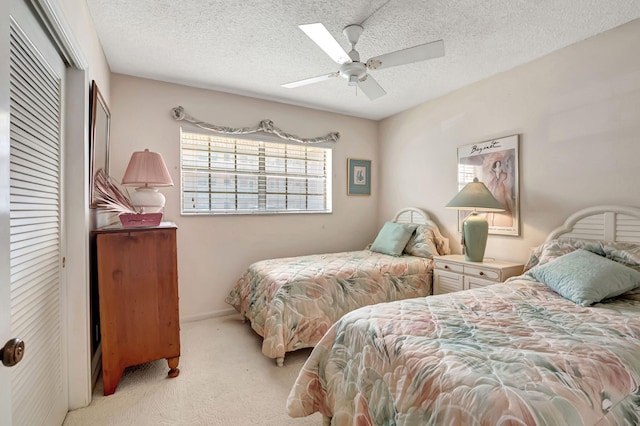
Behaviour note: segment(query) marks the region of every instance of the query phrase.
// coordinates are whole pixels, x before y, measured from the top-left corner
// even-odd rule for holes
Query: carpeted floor
[[[234,315],[182,324],[181,341],[180,376],[170,380],[166,376],[168,369],[165,359],[127,369],[113,395],[103,396],[102,381],[98,381],[90,406],[69,412],[63,426],[144,425],[215,425],[226,426],[259,425],[310,425],[317,426],[322,425],[322,417],[318,413],[302,419],[291,419],[286,412],[286,399],[302,365],[310,353],[310,348],[287,354],[284,367],[276,367],[275,361],[261,354],[261,339],[239,315]]]

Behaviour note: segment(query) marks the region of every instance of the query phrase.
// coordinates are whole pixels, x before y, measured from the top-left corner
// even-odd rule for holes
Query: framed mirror
[[[102,95],[99,90],[95,81],[92,81],[90,97],[91,97],[90,124],[90,208],[96,208],[96,204],[94,182],[95,174],[100,168],[104,169],[106,174],[109,175],[109,148],[110,126],[110,112]]]

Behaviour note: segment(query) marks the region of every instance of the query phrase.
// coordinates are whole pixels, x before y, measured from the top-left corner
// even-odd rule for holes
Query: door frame
[[[10,130],[9,126],[10,120],[10,84],[9,80],[10,60],[10,21],[9,16],[10,2],[1,1],[0,6],[0,41],[0,69],[3,73],[0,77],[0,184],[7,185],[10,181]],[[10,284],[8,280],[10,272],[9,250],[10,234],[9,226],[10,205],[8,188],[2,188],[0,194],[0,244],[6,245],[6,256],[0,256],[0,277],[7,277],[7,282],[0,282],[0,345],[4,345],[7,340],[11,338],[10,291]],[[0,392],[0,413],[3,413],[4,419],[11,425],[12,421],[11,400],[12,396],[10,371],[7,367],[0,366]]]
[[[84,407],[91,402],[92,381],[91,376],[89,277],[89,240],[91,225],[91,218],[89,206],[89,84],[88,63],[73,33],[57,0],[25,0],[39,18],[67,66],[66,72],[67,84],[63,95],[65,136],[63,143],[62,173],[65,179],[63,188],[64,196],[62,235],[65,262],[62,294],[63,300],[62,315],[66,322],[66,340],[68,383],[68,409]],[[9,182],[9,147],[10,143],[9,114],[9,26],[10,2],[0,2],[0,68],[4,71],[0,78],[0,183]],[[10,334],[10,311],[0,309],[0,340]],[[1,196],[0,201],[0,221],[9,223],[9,197]],[[0,412],[4,412],[6,401],[11,401],[11,386],[0,386]],[[0,276],[9,276],[9,257],[0,259]],[[0,300],[9,300],[9,283],[1,283],[0,288]],[[2,226],[0,230],[0,243],[9,244],[9,228]],[[0,366],[0,382],[10,383],[9,369]]]
[[[64,182],[64,235],[66,264],[64,270],[66,285],[65,311],[67,323],[67,345],[69,404],[70,410],[86,406],[91,402],[92,381],[91,376],[90,311],[90,298],[89,241],[91,225],[89,203],[89,92],[90,84],[88,72],[88,64],[58,2],[51,0],[29,0],[48,30],[61,55],[68,65],[66,74],[67,86],[64,96],[65,102],[65,133],[63,166]]]

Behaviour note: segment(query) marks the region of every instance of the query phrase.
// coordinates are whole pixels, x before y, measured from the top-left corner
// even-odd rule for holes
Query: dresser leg
[[[102,369],[103,387],[103,392],[105,396],[110,395],[114,393],[118,385],[125,368],[120,367],[105,367],[104,364]]]
[[[174,378],[178,376],[180,372],[179,368],[177,368],[178,366],[179,361],[179,357],[173,357],[171,358],[167,358],[168,365],[170,369],[168,373],[168,377],[170,378]]]

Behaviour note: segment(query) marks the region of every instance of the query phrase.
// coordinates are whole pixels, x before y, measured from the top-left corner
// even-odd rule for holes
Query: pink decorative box
[[[148,227],[157,226],[160,224],[163,214],[161,213],[149,213],[127,214],[124,213],[119,215],[119,218],[121,222],[123,227],[127,228],[134,227]]]

